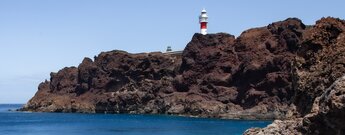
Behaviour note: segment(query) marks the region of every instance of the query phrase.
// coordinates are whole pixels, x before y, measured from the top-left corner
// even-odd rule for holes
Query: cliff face
[[[97,56],[94,61],[86,57],[81,64],[77,67],[64,68],[57,73],[52,73],[50,81],[41,83],[36,94],[25,107],[25,110],[49,112],[60,112],[109,113],[162,113],[165,109],[163,105],[164,101],[162,100],[163,96],[168,95],[174,92],[172,85],[172,81],[177,73],[181,60],[180,56],[168,55],[160,53],[140,54],[131,54],[121,51],[103,52]]]
[[[280,121],[278,120],[264,129],[252,129],[247,131],[246,134],[289,134],[308,134],[312,135],[323,134],[345,134],[345,128],[343,123],[345,122],[345,72],[345,21],[332,18],[324,18],[316,22],[316,25],[311,27],[304,32],[303,33],[303,39],[299,46],[297,53],[295,65],[294,75],[296,79],[296,94],[293,101],[296,112],[295,118],[291,120]]]
[[[22,110],[30,111],[59,112],[108,113],[135,113],[168,114],[223,118],[266,119],[290,119],[285,121],[278,121],[268,129],[283,129],[288,133],[315,133],[319,125],[327,129],[343,128],[338,124],[345,121],[341,119],[335,123],[328,125],[319,124],[337,117],[343,117],[342,106],[343,101],[341,92],[343,87],[332,85],[345,72],[344,63],[344,21],[332,18],[325,18],[320,20],[313,26],[306,27],[299,19],[292,18],[284,21],[273,23],[265,27],[251,29],[244,32],[237,38],[231,35],[223,33],[203,35],[195,34],[184,50],[182,54],[155,53],[132,54],[120,51],[103,52],[92,60],[86,57],[78,67],[65,68],[56,73],[52,73],[50,81],[41,83],[36,94],[26,105]],[[262,132],[267,133],[274,130],[263,129],[254,129],[247,132],[248,134]],[[316,133],[322,133],[321,129]]]
[[[228,37],[223,34],[201,36],[197,35],[193,37],[192,41],[188,44],[183,53],[182,62],[180,69],[180,74],[176,77],[179,81],[178,85],[183,87],[181,90],[191,93],[197,93],[207,98],[207,100],[216,101],[216,105],[220,105],[220,116],[224,118],[268,119],[277,118],[284,118],[285,114],[294,92],[292,85],[291,66],[296,52],[297,44],[300,40],[302,32],[306,27],[297,19],[289,19],[285,21],[274,23],[266,27],[251,29],[245,32],[235,40],[232,36]]]

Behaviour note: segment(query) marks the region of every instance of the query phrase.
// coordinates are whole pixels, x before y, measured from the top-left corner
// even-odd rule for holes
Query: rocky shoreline
[[[255,134],[269,135],[272,134],[298,134],[317,135],[330,134],[338,135],[345,134],[345,127],[343,123],[345,122],[345,68],[345,21],[343,20],[332,18],[324,18],[316,22],[316,25],[306,30],[303,34],[304,41],[300,43],[300,46],[297,53],[295,65],[296,68],[294,72],[295,76],[295,84],[296,93],[292,105],[295,105],[295,114],[288,120],[277,120],[267,127],[262,129],[250,129],[246,131],[246,135]]]
[[[345,130],[340,123],[345,122],[344,115],[342,79],[335,81],[342,77],[345,72],[345,33],[345,21],[334,18],[323,18],[311,26],[306,26],[299,19],[290,18],[283,21],[273,23],[265,27],[255,28],[245,31],[237,38],[230,34],[222,33],[203,35],[196,33],[181,54],[160,53],[160,52],[136,54],[132,54],[122,51],[103,52],[93,59],[85,58],[79,66],[65,68],[56,73],[51,73],[51,79],[39,85],[37,93],[21,110],[26,111],[51,112],[108,113],[159,114],[178,115],[230,119],[280,119],[264,129],[250,129],[244,134],[322,134],[331,129],[329,133],[342,134]]]

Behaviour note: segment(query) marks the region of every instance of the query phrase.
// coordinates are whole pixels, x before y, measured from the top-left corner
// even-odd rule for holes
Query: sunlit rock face
[[[265,27],[255,28],[244,31],[237,39],[232,35],[224,33],[210,34],[205,35],[195,34],[182,53],[163,53],[157,52],[149,53],[133,54],[118,50],[101,53],[93,59],[85,58],[79,66],[65,68],[56,73],[51,73],[51,79],[40,84],[37,93],[22,109],[26,111],[55,112],[107,113],[165,114],[206,117],[237,119],[290,119],[285,121],[277,121],[268,129],[253,129],[246,133],[268,133],[272,131],[278,131],[284,128],[284,133],[317,133],[322,134],[325,130],[330,130],[335,133],[344,133],[340,130],[336,131],[333,127],[342,128],[338,123],[344,122],[342,118],[342,92],[324,93],[328,90],[342,91],[342,86],[329,88],[345,72],[344,51],[344,21],[332,18],[324,18],[320,20],[313,26],[305,26],[299,19],[290,18],[283,21],[272,23]],[[332,120],[332,125],[322,125],[323,129],[318,127],[323,120]],[[333,120],[336,116],[340,119]],[[287,128],[288,125],[294,125]]]
[[[294,78],[295,94],[293,102],[293,105],[295,105],[294,114],[291,120],[282,121],[278,121],[267,127],[262,129],[251,129],[246,132],[246,134],[276,134],[273,132],[284,134],[307,134],[314,135],[333,134],[338,135],[345,134],[345,128],[343,123],[345,122],[345,93],[344,95],[345,87],[345,52],[345,21],[334,18],[322,18],[321,20],[317,21],[315,25],[308,28],[303,32],[303,39],[298,48],[297,51],[296,61],[294,65],[295,68],[293,74]]]

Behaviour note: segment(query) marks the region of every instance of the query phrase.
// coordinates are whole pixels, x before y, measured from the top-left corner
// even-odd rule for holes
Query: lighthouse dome
[[[205,9],[203,9],[199,17],[199,21],[200,23],[203,22],[207,22],[208,17],[207,13]]]

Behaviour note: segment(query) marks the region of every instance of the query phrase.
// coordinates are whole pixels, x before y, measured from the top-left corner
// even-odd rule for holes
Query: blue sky
[[[309,0],[291,0],[287,1],[267,0],[256,1],[252,0],[175,0],[171,1],[155,0],[126,0],[120,1],[108,0],[0,0],[0,55],[1,59],[0,74],[0,103],[25,103],[35,94],[39,83],[49,78],[50,72],[55,72],[66,66],[77,66],[84,57],[92,57],[103,51],[108,51],[116,49],[123,50],[134,53],[156,51],[164,51],[169,44],[173,50],[182,50],[194,34],[199,31],[198,16],[202,8],[206,8],[209,15],[209,22],[208,29],[209,33],[226,32],[238,36],[244,30],[255,27],[265,26],[272,22],[282,20],[291,17],[298,17],[306,24],[312,24],[321,17],[330,16],[345,18],[345,2],[341,0],[329,0],[325,1]]]

